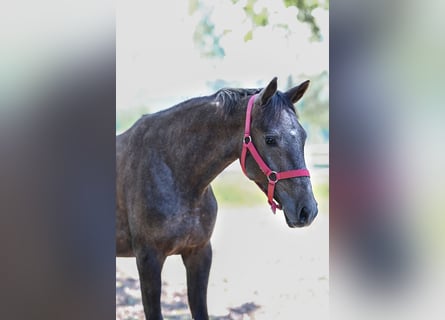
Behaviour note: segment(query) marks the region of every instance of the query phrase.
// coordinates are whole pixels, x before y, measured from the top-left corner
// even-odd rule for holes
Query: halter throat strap
[[[274,196],[275,186],[279,180],[288,179],[298,177],[310,177],[308,169],[300,169],[278,172],[273,170],[266,164],[253,143],[250,132],[251,126],[251,115],[255,100],[257,95],[253,95],[249,100],[247,107],[245,123],[245,129],[244,133],[242,151],[240,159],[241,167],[245,175],[248,176],[245,164],[247,153],[249,151],[251,155],[261,170],[268,180],[268,186],[267,193],[265,192],[268,198],[268,202],[272,211],[275,215],[276,209],[282,209],[282,206],[274,200]],[[257,183],[261,190],[263,190],[259,184]]]

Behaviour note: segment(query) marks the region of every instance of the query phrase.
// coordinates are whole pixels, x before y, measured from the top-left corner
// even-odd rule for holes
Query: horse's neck
[[[179,108],[165,115],[163,127],[160,131],[165,131],[163,144],[164,160],[173,172],[177,182],[189,192],[201,192],[205,190],[214,178],[230,164],[240,157],[244,125],[244,110],[238,110],[230,115],[224,114],[220,107],[213,102],[197,105],[199,106]]]
[[[198,113],[199,117],[193,117],[188,126],[184,132],[185,139],[190,139],[184,149],[184,156],[183,161],[189,173],[186,181],[198,190],[204,190],[211,182],[218,175],[229,165],[240,157],[242,145],[244,122],[244,114],[241,112],[233,114],[229,116],[224,114],[221,110],[211,110],[218,107],[213,105],[205,107],[203,111]]]

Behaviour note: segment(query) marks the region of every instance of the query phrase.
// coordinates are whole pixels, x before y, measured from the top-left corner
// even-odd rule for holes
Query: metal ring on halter
[[[269,182],[269,183],[273,183],[274,184],[278,181],[277,172],[275,171],[271,171],[267,176],[267,178]]]
[[[243,138],[244,144],[248,145],[246,144],[249,144],[252,140],[250,134],[249,136],[246,136]]]

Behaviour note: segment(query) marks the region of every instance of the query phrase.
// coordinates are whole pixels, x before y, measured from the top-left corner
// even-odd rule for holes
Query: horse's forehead
[[[296,114],[291,111],[287,110],[283,110],[280,117],[276,124],[279,127],[288,131],[291,135],[296,136],[300,134],[301,134],[301,130],[302,128],[299,123]]]

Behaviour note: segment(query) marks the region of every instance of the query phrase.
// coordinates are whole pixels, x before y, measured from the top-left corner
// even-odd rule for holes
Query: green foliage
[[[199,0],[189,0],[189,14],[192,15],[196,13],[197,11],[201,11],[202,13],[198,24],[193,35],[193,39],[196,46],[197,45],[200,50],[203,57],[218,57],[220,58],[224,56],[224,50],[220,44],[220,39],[226,33],[216,34],[215,30],[215,26],[211,18],[212,9],[204,6]]]
[[[328,93],[327,91],[329,78],[327,72],[322,72],[320,75],[305,78],[311,80],[310,86],[301,101],[296,104],[296,108],[301,120],[303,127],[305,127],[308,133],[308,143],[319,143],[327,141],[329,136],[329,110]],[[287,86],[286,90],[298,84],[290,75],[287,80]]]
[[[269,14],[267,8],[262,8],[260,13],[256,14],[254,10],[254,6],[257,0],[248,0],[246,6],[243,8],[246,14],[251,20],[254,26],[266,26],[269,22],[268,18]]]
[[[200,5],[200,4],[199,0],[189,0],[189,15],[191,15],[193,14],[199,9]]]
[[[247,32],[244,37],[244,41],[246,42],[250,40],[252,40],[253,36],[253,31],[251,30]]]
[[[224,49],[220,44],[220,39],[224,36],[225,32],[217,34],[215,32],[215,26],[211,19],[212,8],[207,6],[200,0],[189,0],[189,15],[200,14],[200,20],[193,36],[195,43],[200,49],[205,57],[224,57]],[[314,9],[319,8],[328,10],[329,6],[329,0],[282,0],[285,6],[289,7],[293,6],[297,8],[298,12],[296,18],[300,21],[309,25],[312,32],[311,41],[322,41],[322,36],[319,27],[313,13]],[[245,42],[252,40],[254,35],[253,31],[257,28],[266,26],[270,24],[269,19],[270,12],[266,7],[260,8],[259,12],[255,10],[255,6],[258,0],[247,0],[246,4],[243,8],[247,18],[251,21],[252,29],[242,36]],[[288,24],[283,23],[279,23],[275,26],[289,30]],[[236,4],[241,0],[231,0],[232,4]]]
[[[200,49],[203,56],[206,57],[224,57],[224,50],[220,44],[220,39],[225,34],[215,34],[215,27],[214,23],[210,20],[210,13],[207,13],[202,16],[201,20],[196,29],[193,35],[194,42],[197,44]]]
[[[298,8],[297,19],[302,22],[307,23],[311,27],[312,35],[312,40],[319,41],[321,40],[321,36],[320,29],[317,23],[315,18],[312,13],[313,10],[317,8],[322,8],[328,10],[329,8],[329,0],[320,1],[316,0],[283,0],[286,7],[294,6]]]
[[[320,41],[322,38],[319,27],[315,18],[313,15],[313,9],[320,8],[327,10],[329,9],[329,0],[283,0],[286,7],[295,6],[298,10],[297,19],[302,22],[307,24],[311,27],[312,35],[311,40],[316,41]],[[263,7],[259,13],[255,13],[254,7],[258,0],[248,0],[246,6],[243,8],[248,18],[252,21],[253,29],[259,26],[265,26],[269,24],[269,11]],[[252,38],[252,31],[249,31],[244,38],[246,42]],[[280,27],[288,28],[287,24],[280,24]],[[236,4],[240,0],[232,0],[232,3]],[[195,1],[199,0],[192,0]]]

